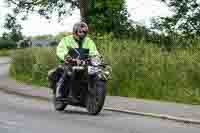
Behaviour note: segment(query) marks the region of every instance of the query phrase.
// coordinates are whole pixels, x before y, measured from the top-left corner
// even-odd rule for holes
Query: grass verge
[[[142,42],[137,42],[129,40],[125,41],[115,40],[111,41],[107,40],[97,41],[98,48],[103,55],[107,62],[109,62],[112,66],[113,71],[112,78],[108,85],[108,94],[111,95],[129,97],[134,97],[138,98],[149,99],[178,102],[192,104],[200,104],[200,59],[199,48],[179,49],[175,49],[169,53],[164,51],[160,48],[153,44],[145,44]],[[12,57],[12,62],[10,70],[11,75],[16,79],[35,84],[45,86],[47,85],[46,76],[47,78],[47,72],[58,65],[55,52],[55,48],[51,48],[34,48],[22,50],[17,51]]]

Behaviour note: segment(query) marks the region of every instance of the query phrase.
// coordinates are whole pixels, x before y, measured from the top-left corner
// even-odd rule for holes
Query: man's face
[[[77,33],[78,36],[80,40],[83,40],[87,35],[87,29],[88,31],[87,27],[82,26],[81,28],[80,26],[80,29]]]
[[[87,34],[83,32],[77,33],[80,35],[78,35],[80,40],[83,40],[86,36]]]

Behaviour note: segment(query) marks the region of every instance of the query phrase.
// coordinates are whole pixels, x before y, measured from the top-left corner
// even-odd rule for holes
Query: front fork
[[[101,80],[103,80],[99,78],[97,74],[93,74],[95,75],[89,75],[88,78],[88,90],[90,94],[95,95],[96,91],[95,88],[96,90],[96,82]]]

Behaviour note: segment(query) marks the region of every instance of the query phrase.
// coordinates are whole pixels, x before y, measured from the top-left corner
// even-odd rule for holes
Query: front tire
[[[87,100],[86,107],[88,111],[89,114],[94,115],[98,115],[101,111],[104,105],[104,103],[106,95],[106,82],[102,81],[96,81],[95,85],[94,85],[95,87],[91,89],[95,89],[91,91],[93,91],[93,93],[91,93],[89,92]]]

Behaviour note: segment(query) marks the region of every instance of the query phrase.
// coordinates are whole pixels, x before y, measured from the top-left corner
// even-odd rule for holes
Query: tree
[[[196,35],[200,36],[200,6],[198,2],[198,0],[160,0],[163,2],[173,11],[173,15],[171,16],[166,17],[162,17],[159,19],[154,23],[154,27],[160,30],[164,31],[168,33],[177,32],[182,34],[186,36],[191,36],[189,37]]]
[[[22,28],[20,24],[18,24],[16,19],[13,15],[9,14],[8,14],[5,21],[7,22],[4,24],[4,28],[5,28],[11,33],[4,33],[3,36],[5,38],[7,38],[7,40],[11,40],[16,42],[22,39],[23,39],[22,33],[21,32]]]
[[[57,14],[59,18],[61,18],[65,15],[69,13],[74,9],[77,8],[81,9],[80,10],[81,16],[83,19],[86,15],[89,8],[95,1],[96,0],[27,0],[7,0],[8,5],[10,6],[14,5],[15,7],[14,12],[19,14],[19,13],[23,14],[23,18],[21,19],[26,19],[29,13],[33,12],[37,12],[38,13],[42,16],[47,17],[45,18],[50,19],[52,14],[55,13]]]
[[[12,11],[16,14],[20,14],[22,17],[23,15],[22,19],[26,19],[29,13],[34,12],[36,12],[48,19],[50,19],[52,14],[53,14],[57,13],[60,20],[64,16],[71,11],[76,8],[79,8],[81,14],[82,20],[86,21],[89,24],[90,28],[95,29],[99,32],[111,32],[118,33],[122,31],[127,30],[130,24],[128,20],[129,14],[128,16],[128,12],[126,8],[125,0],[28,0],[30,1],[24,0],[7,0],[8,5],[14,5],[15,9]]]
[[[5,32],[2,34],[2,39],[5,40],[9,40],[9,34]]]
[[[86,21],[90,23],[91,25],[92,30],[94,30],[94,29],[99,32],[105,33],[106,32],[108,33],[113,32],[115,36],[119,36],[126,31],[131,27],[131,21],[129,21],[129,14],[126,7],[126,3],[125,0],[96,0],[96,4],[95,8],[94,8],[88,12],[86,19]]]
[[[16,17],[20,15],[22,20],[24,20],[28,19],[29,14],[35,12],[39,13],[40,15],[45,17],[47,19],[51,19],[51,15],[54,13],[57,13],[58,17],[58,19],[60,19],[64,16],[71,11],[76,8],[80,8],[82,10],[80,10],[82,18],[82,20],[86,20],[84,18],[86,15],[89,8],[93,7],[92,5],[88,6],[89,3],[93,4],[95,0],[28,0],[30,1],[24,0],[8,0],[6,1],[9,7],[10,6],[15,7],[13,10],[13,15],[9,14],[7,16],[5,21],[4,28],[8,29],[11,32],[6,37],[12,40],[17,41],[21,40],[22,39],[22,35],[21,31],[22,27],[21,25],[17,23],[17,21]]]

